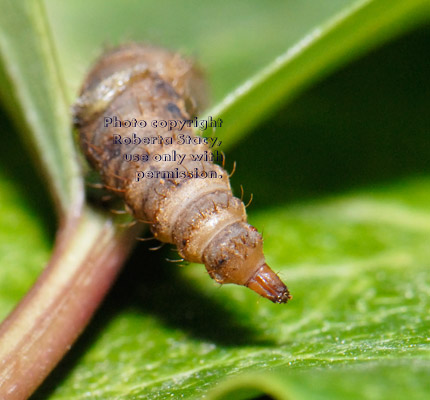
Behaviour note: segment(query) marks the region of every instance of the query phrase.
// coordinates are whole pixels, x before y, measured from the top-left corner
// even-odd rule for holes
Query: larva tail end
[[[210,276],[219,283],[224,284],[230,283],[245,286],[256,292],[261,296],[275,303],[286,303],[291,297],[287,288],[281,280],[264,261],[263,246],[262,237],[255,228],[245,222],[241,221],[229,225],[215,236],[206,247],[203,256],[203,261]]]
[[[265,262],[256,272],[252,278],[249,281],[246,286],[257,293],[261,296],[270,300],[275,303],[287,303],[292,297],[289,292],[287,287],[280,279],[271,269]]]

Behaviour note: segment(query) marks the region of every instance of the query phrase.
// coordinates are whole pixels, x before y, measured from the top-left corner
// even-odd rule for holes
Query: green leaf
[[[82,201],[82,179],[71,132],[70,115],[59,73],[55,54],[41,1],[25,0],[21,1],[1,0],[0,31],[0,94],[4,105],[18,127],[25,144],[30,150],[38,163],[61,213],[70,212],[73,206]]]
[[[232,146],[241,133],[225,135],[224,140],[232,148],[227,158],[239,161],[232,185],[244,184],[246,197],[252,191],[255,199],[249,210],[251,223],[264,230],[266,256],[271,266],[286,280],[295,298],[285,307],[264,301],[245,288],[230,286],[218,288],[199,264],[182,268],[159,261],[172,253],[149,255],[146,246],[139,248],[96,318],[69,355],[33,399],[217,398],[251,398],[263,393],[279,398],[427,398],[429,393],[429,296],[430,288],[428,235],[430,228],[429,124],[429,99],[423,88],[429,83],[428,62],[422,57],[429,45],[428,29],[421,30],[337,73],[276,113],[278,105],[352,58],[377,44],[426,19],[420,1],[398,2],[313,1],[264,3],[258,1],[167,3],[132,1],[80,1],[46,3],[61,70],[66,78],[68,102],[72,101],[87,67],[106,44],[145,39],[195,54],[206,68],[217,101],[320,26],[324,32],[278,70],[256,76],[252,89],[225,109],[234,118],[253,117],[246,139]],[[22,189],[30,178],[17,176],[17,168],[6,168],[2,156],[1,195],[4,248],[1,295],[3,315],[25,290],[50,248],[46,222],[34,220],[35,206],[29,206]],[[281,89],[274,100],[262,96],[261,87],[270,92],[277,82]],[[261,104],[261,108],[246,114],[244,104]],[[263,125],[254,125],[267,114],[274,116]],[[334,52],[330,45],[342,38],[340,49]],[[18,221],[18,236],[7,235]],[[306,72],[296,84],[295,63],[297,70]]]
[[[237,141],[251,128],[274,113],[280,104],[284,104],[305,88],[328,74],[336,67],[355,58],[384,41],[408,30],[422,20],[428,19],[430,15],[430,6],[428,1],[424,0],[406,2],[402,0],[388,2],[382,1],[357,1],[346,6],[337,14],[326,22],[318,25],[261,71],[245,82],[211,110],[207,114],[221,117],[225,122],[225,128],[221,133],[221,138],[226,138],[230,144]]]
[[[41,182],[34,177],[34,172],[28,162],[22,162],[28,158],[23,150],[18,145],[17,134],[6,120],[5,115],[1,113],[3,123],[0,129],[3,144],[0,148],[0,158],[1,162],[0,175],[0,266],[0,319],[2,320],[13,307],[19,298],[24,295],[40,272],[42,267],[49,259],[49,253],[51,249],[53,223],[49,224],[45,220],[53,220],[54,216],[49,208],[50,203],[46,201],[47,193],[40,190]]]

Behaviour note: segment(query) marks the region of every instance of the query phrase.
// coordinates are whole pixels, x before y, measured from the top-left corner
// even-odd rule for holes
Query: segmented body
[[[179,132],[175,129],[169,131],[164,128],[136,127],[131,130],[140,138],[157,136],[170,137],[173,143],[167,148],[163,142],[146,145],[138,144],[127,148],[114,144],[114,135],[130,136],[130,128],[105,126],[105,119],[117,115],[123,120],[190,120],[204,101],[204,84],[200,75],[188,61],[166,50],[135,44],[131,44],[107,53],[98,61],[86,79],[79,99],[74,107],[74,121],[79,130],[81,146],[88,160],[100,174],[106,186],[121,196],[136,219],[149,222],[154,236],[161,241],[175,244],[183,259],[204,264],[211,277],[220,283],[233,283],[249,287],[261,295],[281,304],[290,298],[287,288],[265,262],[262,247],[262,238],[255,228],[248,224],[244,205],[241,200],[232,195],[228,174],[219,166],[208,161],[201,161],[199,171],[216,171],[217,179],[196,179],[185,177],[135,180],[136,171],[163,171],[172,169],[172,162],[124,162],[124,153],[152,155],[176,149],[183,154],[199,154],[210,150],[206,144],[182,144],[179,149],[174,145],[179,134],[195,137],[191,127],[186,126]],[[188,155],[179,167],[186,171],[192,171],[197,165]]]

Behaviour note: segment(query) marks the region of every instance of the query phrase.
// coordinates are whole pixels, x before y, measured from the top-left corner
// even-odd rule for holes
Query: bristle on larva
[[[137,171],[158,171],[167,169],[166,163],[149,160],[145,163],[124,161],[124,153],[130,153],[130,148],[114,145],[114,135],[129,136],[130,128],[105,126],[104,121],[114,115],[124,120],[190,120],[203,105],[205,85],[200,73],[186,60],[174,53],[158,48],[136,44],[130,44],[109,52],[101,57],[90,72],[84,84],[79,98],[74,106],[74,123],[79,130],[80,144],[88,160],[100,174],[105,186],[124,199],[127,207],[138,221],[150,221],[154,237],[163,242],[175,244],[181,257],[190,262],[204,263],[210,276],[220,284],[231,283],[246,286],[262,296],[276,303],[286,303],[290,298],[288,289],[264,261],[262,237],[255,228],[248,224],[243,202],[232,195],[228,174],[223,168],[209,161],[201,161],[199,169],[203,171],[215,171],[218,179],[192,179],[186,174],[195,169],[195,162],[188,157],[183,160],[180,169],[188,172],[173,178],[135,179]],[[169,151],[176,150],[183,154],[196,154],[211,150],[206,143],[174,145],[179,134],[194,136],[191,126],[169,130],[149,126],[135,127],[131,131],[141,138],[159,136],[170,137],[173,143],[169,147]],[[133,145],[131,152],[135,155],[161,153],[166,150],[163,143]]]

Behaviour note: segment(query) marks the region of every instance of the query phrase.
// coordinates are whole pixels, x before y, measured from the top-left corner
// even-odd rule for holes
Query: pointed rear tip
[[[292,298],[286,286],[280,279],[271,269],[265,262],[256,272],[254,276],[250,280],[246,286],[257,293],[261,296],[266,298],[270,300],[275,303],[280,303],[278,304],[286,303]]]

